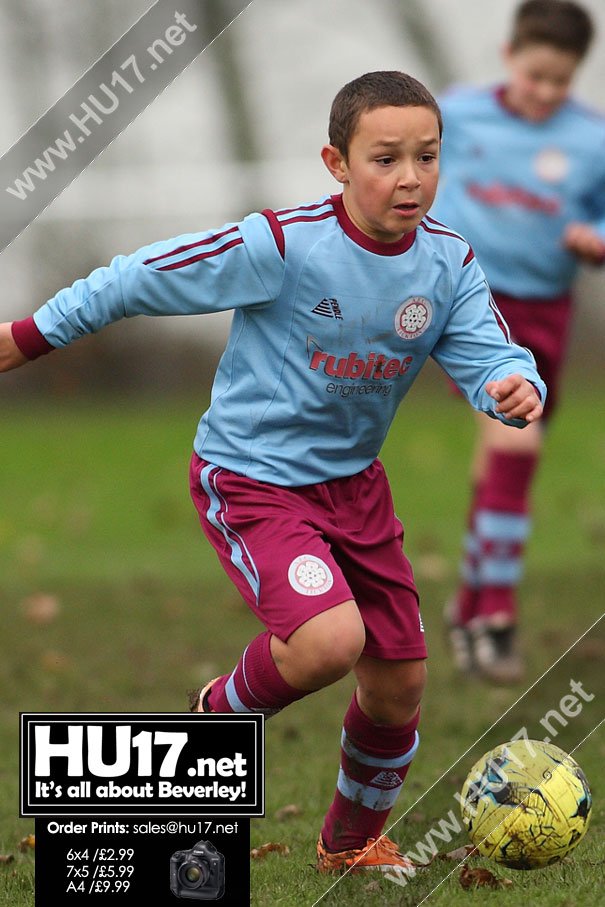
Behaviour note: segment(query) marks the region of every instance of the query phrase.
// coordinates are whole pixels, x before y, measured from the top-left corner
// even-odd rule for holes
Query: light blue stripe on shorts
[[[227,524],[226,515],[228,511],[228,505],[218,490],[215,479],[222,470],[218,467],[208,464],[201,471],[200,478],[202,486],[210,501],[210,505],[206,514],[209,521],[223,536],[227,542],[231,551],[230,558],[234,565],[244,577],[253,592],[257,606],[259,601],[260,587],[260,578],[250,554],[241,536]],[[252,569],[249,569],[244,560],[244,553],[248,559]],[[217,517],[222,508],[221,520]]]

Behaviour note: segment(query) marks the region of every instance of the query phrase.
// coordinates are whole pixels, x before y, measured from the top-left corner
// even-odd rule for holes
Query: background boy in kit
[[[516,342],[531,349],[549,389],[544,420],[518,433],[499,422],[481,419],[472,470],[473,490],[459,590],[446,610],[454,659],[458,667],[499,683],[520,680],[524,668],[516,642],[517,611],[516,590],[521,577],[523,553],[530,529],[530,487],[542,450],[545,424],[555,409],[559,379],[567,343],[572,304],[570,289],[580,262],[601,263],[605,255],[605,120],[569,97],[571,83],[593,37],[592,21],[582,7],[566,0],[528,0],[518,7],[504,58],[509,75],[506,84],[493,88],[455,88],[440,101],[445,125],[442,159],[442,184],[434,210],[435,217],[460,231],[471,243]]]
[[[345,86],[334,100],[323,160],[344,191],[311,204],[275,212],[267,210],[216,231],[182,236],[121,257],[60,292],[30,318],[0,326],[0,370],[12,368],[124,316],[235,310],[229,342],[217,370],[210,407],[199,422],[191,465],[191,491],[204,531],[243,598],[268,629],[250,643],[233,672],[212,681],[193,695],[193,710],[224,712],[260,711],[268,715],[354,671],[358,686],[345,717],[337,788],[318,841],[318,870],[341,872],[352,865],[405,873],[410,863],[381,832],[418,745],[419,705],[424,686],[426,649],[413,574],[402,548],[403,527],[394,514],[389,485],[377,456],[398,406],[429,354],[442,365],[477,409],[522,428],[540,418],[545,390],[530,353],[512,344],[468,243],[426,216],[437,188],[441,120],[438,105],[422,84],[400,72],[368,73]]]

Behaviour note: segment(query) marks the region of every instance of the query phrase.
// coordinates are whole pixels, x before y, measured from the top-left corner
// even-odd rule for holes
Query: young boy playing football
[[[516,342],[531,349],[550,392],[543,420],[518,433],[497,421],[481,419],[472,470],[472,497],[459,590],[446,611],[454,658],[458,669],[477,673],[494,682],[511,683],[522,678],[523,666],[517,643],[517,587],[521,577],[524,550],[530,530],[530,488],[542,450],[545,425],[555,409],[560,375],[566,350],[572,306],[570,290],[580,262],[599,263],[605,256],[605,120],[568,96],[573,78],[589,47],[594,28],[586,11],[575,3],[564,0],[528,0],[518,7],[504,57],[509,77],[504,85],[480,89],[464,87],[450,91],[441,101],[445,126],[442,159],[443,183],[434,209],[436,217],[462,233],[471,243]]]
[[[213,680],[191,697],[194,712],[261,712],[268,716],[354,671],[358,686],[345,715],[337,787],[319,838],[316,863],[320,872],[342,872],[351,867],[405,873],[410,863],[381,832],[418,746],[419,706],[425,682],[426,647],[413,573],[402,548],[403,528],[394,513],[388,482],[377,456],[399,404],[429,355],[439,362],[478,410],[520,428],[539,420],[546,391],[530,353],[512,343],[469,245],[460,235],[426,217],[437,188],[441,126],[439,107],[423,85],[401,72],[375,72],[348,83],[334,99],[323,160],[344,191],[311,204],[254,214],[219,230],[182,236],[121,257],[60,292],[30,318],[0,327],[0,369],[10,369],[125,316],[199,313],[235,309],[230,337],[216,374],[210,407],[200,420],[191,463],[191,492],[205,533],[246,602],[268,629],[250,642],[233,671]]]

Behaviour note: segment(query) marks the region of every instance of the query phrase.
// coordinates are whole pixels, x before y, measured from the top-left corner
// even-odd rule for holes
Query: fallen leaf
[[[501,879],[497,877],[490,871],[486,869],[480,868],[469,869],[466,865],[462,867],[459,877],[460,883],[464,889],[472,889],[480,887],[499,888],[508,887],[512,885],[512,881],[507,879]]]
[[[70,664],[69,658],[64,654],[55,650],[48,650],[40,655],[40,663],[43,669],[48,672],[53,672],[60,673],[66,670]]]
[[[414,811],[407,816],[408,821],[411,821],[415,823],[421,823],[426,821],[426,813],[419,811]]]
[[[445,580],[449,574],[448,560],[441,555],[434,553],[427,553],[417,556],[415,563],[415,570],[422,579],[431,580],[438,582]]]
[[[598,638],[593,639],[587,639],[578,644],[576,654],[581,657],[590,660],[597,660],[601,661],[605,655],[605,640]]]
[[[369,893],[379,891],[381,890],[381,883],[376,879],[364,886],[364,891]]]
[[[31,567],[38,565],[42,559],[44,552],[44,547],[41,539],[36,536],[29,536],[22,539],[18,547],[18,557],[22,564]]]
[[[261,845],[259,848],[255,848],[250,851],[250,857],[254,859],[261,859],[266,858],[267,854],[274,851],[286,856],[290,853],[290,848],[286,845],[282,843],[277,843],[272,842]]]
[[[24,615],[27,620],[33,623],[40,624],[46,624],[51,622],[57,618],[60,610],[59,601],[57,597],[53,595],[45,593],[36,593],[22,600],[21,607]]]
[[[8,864],[13,862],[15,858],[13,854],[9,854],[7,855],[0,855],[0,864]]]
[[[303,811],[297,804],[288,804],[276,811],[275,816],[277,820],[281,821],[302,815]]]
[[[455,849],[447,853],[441,852],[437,854],[437,858],[443,860],[461,861],[474,854],[476,854],[476,850],[473,845],[469,844]]]
[[[30,849],[35,849],[35,834],[29,834],[21,840],[19,844],[19,849],[22,853]]]

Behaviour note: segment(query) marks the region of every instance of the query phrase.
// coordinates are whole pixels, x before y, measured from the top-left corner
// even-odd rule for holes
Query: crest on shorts
[[[324,594],[333,586],[333,575],[329,567],[321,558],[310,554],[302,554],[294,559],[291,563],[288,570],[288,579],[292,588],[301,595],[314,596]]]
[[[433,315],[432,303],[427,298],[420,296],[412,296],[403,302],[399,307],[395,315],[395,330],[402,339],[412,340],[421,335],[427,330],[431,323]]]

